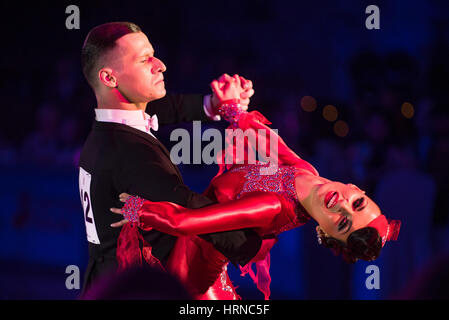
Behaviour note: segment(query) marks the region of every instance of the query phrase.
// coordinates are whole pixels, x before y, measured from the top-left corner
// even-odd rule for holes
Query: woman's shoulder
[[[207,192],[212,192],[219,203],[221,203],[236,199],[237,196],[243,187],[244,182],[245,178],[245,171],[228,171],[212,179]]]

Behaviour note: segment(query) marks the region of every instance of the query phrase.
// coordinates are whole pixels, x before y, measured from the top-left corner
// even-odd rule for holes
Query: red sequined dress
[[[121,211],[130,222],[123,228],[119,241],[117,255],[119,262],[124,266],[131,263],[130,239],[138,237],[132,231],[137,226],[144,230],[155,229],[178,237],[165,269],[178,277],[187,287],[196,299],[240,299],[227,274],[227,259],[209,243],[196,236],[200,234],[218,232],[246,228],[253,228],[263,237],[262,246],[257,255],[246,266],[240,267],[243,276],[248,272],[259,289],[264,293],[265,299],[269,299],[271,278],[269,274],[270,258],[269,251],[276,242],[280,233],[305,224],[311,218],[297,199],[295,188],[295,177],[299,174],[319,175],[315,168],[295,154],[273,130],[265,125],[270,123],[258,111],[248,112],[241,111],[238,105],[230,105],[223,115],[231,124],[229,128],[233,129],[252,130],[255,139],[245,150],[243,162],[239,162],[235,144],[227,144],[227,148],[220,156],[224,160],[226,154],[233,153],[232,163],[225,165],[226,161],[221,161],[219,174],[212,180],[205,194],[218,203],[198,209],[188,209],[170,202],[150,202],[137,197],[130,197]],[[255,144],[257,140],[257,152],[262,152],[268,159],[276,159],[276,163],[256,161],[251,162],[250,150]],[[142,252],[145,259],[154,265],[161,265],[151,254],[151,247],[146,246]],[[257,275],[250,267],[256,265]],[[278,148],[273,148],[275,142]]]

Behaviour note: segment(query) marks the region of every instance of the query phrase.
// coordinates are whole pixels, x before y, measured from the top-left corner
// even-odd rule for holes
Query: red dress
[[[239,299],[226,272],[228,260],[209,243],[195,235],[246,228],[253,228],[262,236],[263,244],[257,255],[245,267],[241,268],[242,275],[249,273],[267,300],[270,294],[269,286],[271,279],[269,273],[270,258],[269,251],[277,240],[276,235],[304,224],[311,218],[297,199],[295,188],[295,176],[302,173],[318,175],[317,171],[307,162],[303,160],[287,147],[280,137],[265,125],[268,121],[258,112],[254,111],[250,113],[242,112],[233,126],[243,129],[263,129],[269,136],[263,137],[256,132],[257,139],[270,151],[270,137],[274,137],[278,144],[277,156],[278,164],[274,167],[266,163],[258,162],[251,164],[230,164],[224,174],[224,165],[221,165],[220,173],[212,180],[205,194],[218,203],[199,209],[188,209],[170,202],[153,202],[130,196],[122,211],[131,223],[124,226],[119,241],[117,255],[119,262],[124,266],[131,263],[129,239],[133,237],[133,225],[137,225],[144,230],[156,229],[179,237],[171,253],[165,269],[178,277],[187,287],[196,299]],[[151,248],[147,246],[143,253],[145,259],[151,263],[161,265],[151,254]],[[251,268],[252,263],[256,264],[256,276]],[[268,175],[263,170],[274,168]],[[246,161],[249,154],[245,153]]]

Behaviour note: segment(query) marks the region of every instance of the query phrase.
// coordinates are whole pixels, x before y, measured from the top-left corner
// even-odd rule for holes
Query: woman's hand
[[[121,220],[121,221],[111,224],[111,227],[117,228],[115,227],[121,227],[125,224],[128,223],[128,220],[126,219]],[[124,203],[128,199],[130,195],[126,193],[121,193],[119,196],[119,200]],[[118,214],[123,215],[120,208],[111,208],[110,211],[116,214]]]
[[[254,94],[255,92],[253,88],[253,84],[251,80],[248,80],[241,76],[240,75],[240,80],[242,88],[244,89],[243,94],[242,92],[240,96],[241,100],[241,103],[245,111],[247,110],[250,100],[250,99]]]
[[[213,91],[212,103],[215,108],[224,101],[234,99],[240,99],[240,103],[242,106],[243,110],[247,111],[250,98],[254,93],[252,81],[246,79],[236,74],[232,77],[227,74],[223,74],[218,80],[215,80],[210,84]]]

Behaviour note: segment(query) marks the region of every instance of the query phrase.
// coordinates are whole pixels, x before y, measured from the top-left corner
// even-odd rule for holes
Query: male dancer
[[[116,250],[120,229],[110,227],[120,218],[110,212],[109,208],[119,206],[118,195],[125,192],[155,201],[171,201],[190,208],[196,208],[211,204],[211,200],[190,190],[184,183],[178,168],[171,162],[168,150],[156,139],[151,130],[157,130],[157,119],[146,114],[145,110],[156,116],[161,123],[171,123],[215,119],[217,114],[210,98],[197,95],[164,97],[166,93],[164,84],[163,73],[166,69],[164,64],[154,56],[154,49],[146,36],[137,25],[127,22],[112,22],[95,27],[88,34],[82,49],[82,61],[83,73],[95,93],[97,101],[96,120],[84,146],[80,160],[79,185],[89,247],[89,261],[84,280],[83,292],[100,276],[117,268]],[[202,235],[202,238],[211,243],[226,257],[235,264],[245,265],[259,250],[261,243],[260,237],[250,229]],[[175,242],[175,237],[153,230],[142,234],[144,238],[152,247],[151,254],[164,264]],[[251,82],[243,80],[249,88],[241,98],[248,102],[250,96],[254,93]]]

